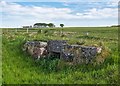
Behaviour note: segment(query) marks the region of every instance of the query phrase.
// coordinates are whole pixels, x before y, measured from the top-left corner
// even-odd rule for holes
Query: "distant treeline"
[[[113,25],[110,27],[120,27],[120,25]]]
[[[53,23],[47,23],[49,24],[45,23],[36,23],[32,26],[23,26],[23,28],[44,28],[48,27],[51,28],[55,27],[55,24]],[[64,24],[60,24],[60,27],[64,27]]]

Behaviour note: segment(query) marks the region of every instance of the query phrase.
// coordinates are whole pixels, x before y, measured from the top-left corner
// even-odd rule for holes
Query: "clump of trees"
[[[56,26],[52,23],[47,23],[49,24],[45,23],[36,23],[32,26],[35,28],[40,28],[49,27],[53,28],[51,27],[55,27]],[[63,28],[64,26],[64,24],[59,24],[61,25],[59,26]]]
[[[120,25],[113,25],[110,27],[120,27]]]
[[[48,23],[35,23],[33,26],[36,28],[47,27],[47,26],[50,27],[54,27],[56,26],[52,23],[46,24]]]
[[[60,24],[61,27],[64,27],[64,24]]]

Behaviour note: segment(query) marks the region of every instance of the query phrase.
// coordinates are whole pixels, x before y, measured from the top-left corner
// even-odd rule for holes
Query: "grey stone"
[[[46,54],[46,52],[47,42],[35,41],[27,41],[23,46],[23,51],[29,52],[28,53],[32,56],[34,57],[32,58],[39,58],[45,54]]]
[[[72,62],[73,61],[77,63],[81,63],[83,62],[88,63],[92,61],[96,56],[98,52],[97,51],[97,47],[84,46],[80,45],[71,45],[67,44],[67,41],[63,40],[51,40],[47,42],[35,41],[27,41],[23,46],[23,51],[26,51],[35,58],[40,58],[42,56],[55,56],[66,61]],[[42,51],[42,55],[41,53]]]

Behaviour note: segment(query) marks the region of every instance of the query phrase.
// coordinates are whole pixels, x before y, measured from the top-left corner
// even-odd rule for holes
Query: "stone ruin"
[[[72,62],[76,64],[79,63],[85,63],[87,64],[93,61],[97,55],[101,53],[102,52],[102,48],[101,47],[97,47],[78,45],[70,45],[66,42],[68,41],[62,40],[51,40],[47,42],[35,41],[27,41],[23,46],[23,51],[25,51],[29,53],[32,57],[36,59],[45,58],[53,57],[56,58],[56,57],[67,62]]]
[[[35,41],[28,41],[23,45],[22,50],[27,52],[28,53],[35,59],[39,59],[41,57],[45,57],[47,53],[46,46],[47,48],[47,42]]]

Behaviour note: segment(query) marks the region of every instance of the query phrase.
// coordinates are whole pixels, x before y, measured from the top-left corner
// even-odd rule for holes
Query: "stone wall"
[[[77,63],[84,63],[82,62],[88,63],[90,62],[97,56],[98,52],[98,47],[83,46],[77,45],[67,45],[62,53],[61,58],[67,61],[73,61]]]
[[[85,63],[87,64],[93,61],[97,55],[101,53],[102,52],[102,48],[100,47],[85,46],[79,45],[71,45],[67,44],[67,42],[66,41],[56,40],[51,40],[47,42],[35,41],[30,41],[26,42],[23,46],[23,51],[25,51],[29,53],[29,54],[35,58],[39,58],[44,56],[45,57],[53,55],[58,55],[59,58],[65,61],[77,63]]]
[[[28,53],[35,59],[37,59],[44,56],[44,58],[46,54],[47,56],[47,49],[46,51],[47,46],[47,42],[35,41],[28,41],[23,45],[22,50]]]

